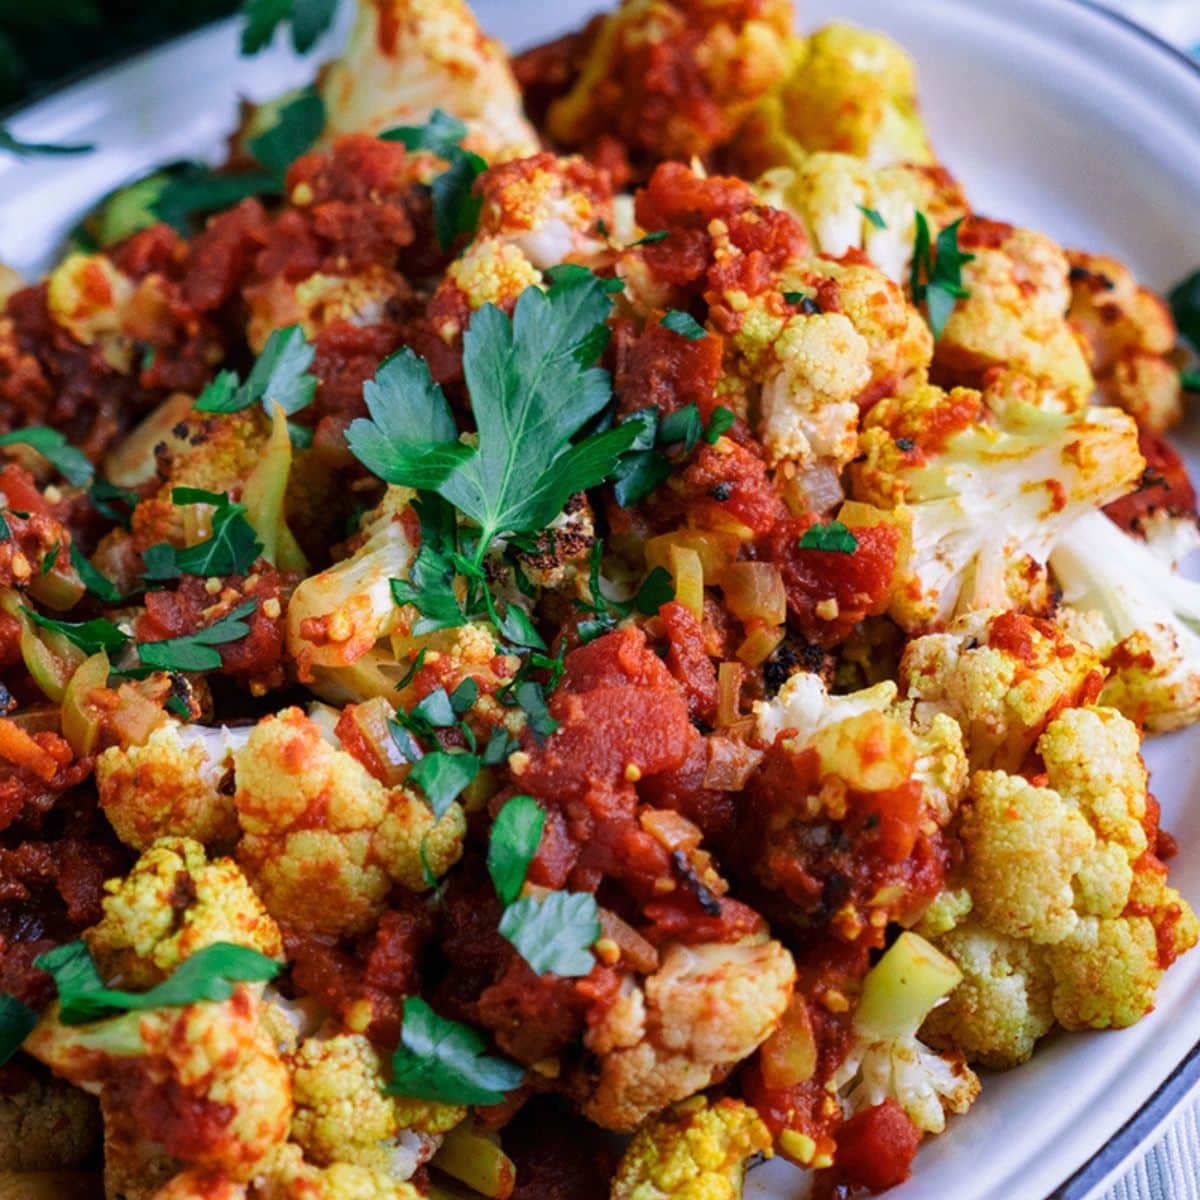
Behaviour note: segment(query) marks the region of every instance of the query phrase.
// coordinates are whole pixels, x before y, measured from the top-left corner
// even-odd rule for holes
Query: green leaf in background
[[[0,1065],[7,1063],[17,1051],[37,1023],[37,1013],[10,995],[0,992]]]
[[[245,20],[241,38],[241,53],[248,55],[256,54],[268,45],[281,24],[291,25],[291,43],[298,53],[307,53],[331,24],[337,11],[338,0],[246,0],[242,9]]]

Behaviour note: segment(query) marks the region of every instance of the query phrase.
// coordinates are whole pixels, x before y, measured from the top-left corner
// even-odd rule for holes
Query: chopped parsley
[[[240,640],[251,631],[245,620],[257,607],[257,602],[252,600],[240,606],[210,626],[176,638],[140,643],[138,647],[139,658],[143,666],[170,671],[205,671],[220,668],[221,654],[212,647]]]
[[[1180,378],[1181,387],[1186,391],[1200,395],[1200,370],[1194,369],[1181,371]]]
[[[0,1065],[7,1063],[17,1051],[36,1024],[38,1019],[37,1013],[7,993],[0,993]]]
[[[202,391],[194,406],[198,411],[228,413],[239,411],[260,402],[268,415],[272,415],[272,406],[278,404],[289,417],[312,403],[317,381],[308,371],[315,354],[314,347],[308,343],[300,326],[293,325],[273,332],[243,384],[235,372],[224,369]]]
[[[380,136],[385,140],[401,142],[409,151],[429,151],[446,161],[447,169],[435,178],[430,186],[434,211],[435,232],[439,245],[444,251],[449,249],[460,235],[473,233],[477,225],[482,202],[473,190],[475,181],[487,168],[487,162],[477,154],[463,148],[461,143],[469,131],[463,122],[439,109],[435,109],[426,125],[397,127],[383,132]]]
[[[89,499],[94,510],[101,515],[116,522],[126,529],[130,528],[132,513],[141,498],[136,491],[116,486],[102,479],[96,479],[91,485],[88,492]],[[124,505],[127,511],[123,512],[112,505],[111,501],[116,501]]]
[[[886,221],[876,209],[859,204],[856,206],[869,223],[875,228],[882,231],[888,228]]]
[[[519,1086],[525,1076],[522,1068],[506,1060],[486,1055],[487,1042],[481,1033],[469,1026],[440,1016],[421,997],[411,996],[404,1000],[401,1041],[392,1058],[392,1079],[386,1090],[391,1093],[423,1100],[456,1105],[489,1105],[499,1103],[506,1094]]]
[[[708,429],[704,430],[697,406],[693,402],[660,419],[656,406],[648,406],[630,415],[618,428],[633,430],[633,440],[612,473],[615,498],[620,506],[628,508],[647,498],[671,475],[675,465],[664,452],[669,449],[686,456],[694,450],[702,436],[707,443],[713,444],[734,424],[734,414],[725,407],[716,407]]]
[[[255,55],[268,45],[280,25],[290,25],[290,40],[297,53],[306,54],[330,27],[337,11],[338,0],[245,0],[242,9],[244,23],[241,35],[241,50],[244,55]]]
[[[799,548],[849,554],[853,554],[858,546],[858,540],[846,525],[836,520],[832,520],[825,524],[815,524],[805,531],[799,540]]]
[[[481,761],[477,755],[460,751],[445,751],[439,750],[425,754],[413,765],[408,778],[409,782],[417,784],[427,797],[435,817],[440,820],[449,807],[474,780],[480,771]]]
[[[162,581],[177,578],[183,574],[210,576],[245,575],[262,552],[262,545],[246,517],[244,506],[230,501],[226,494],[209,492],[201,489],[177,487],[172,490],[172,502],[183,505],[204,504],[213,506],[210,537],[181,551],[163,542],[147,548],[143,555],[145,567],[143,578],[149,581]]]
[[[136,223],[123,229],[126,235],[161,220],[182,233],[190,234],[194,218],[229,208],[250,197],[281,194],[281,182],[273,173],[263,170],[252,170],[235,173],[219,173],[203,163],[189,161],[175,164],[141,182],[150,184],[142,216],[135,215]],[[105,209],[105,219],[112,204],[111,200]]]
[[[515,795],[508,800],[497,815],[491,829],[487,860],[487,866],[498,896],[505,906],[512,904],[519,896],[524,884],[528,868],[537,852],[545,825],[546,813],[529,795]]]
[[[650,616],[656,615],[663,605],[672,601],[675,595],[673,579],[669,571],[662,567],[655,567],[649,573],[639,589],[635,601],[635,606],[640,613]]]
[[[0,447],[19,444],[28,446],[44,457],[70,484],[83,487],[91,482],[94,474],[93,466],[84,453],[68,443],[67,438],[60,431],[44,426],[33,426],[13,431],[0,436]]]
[[[40,567],[40,574],[44,576],[50,573],[58,559],[61,549],[61,541],[56,541],[48,552],[43,558]]]
[[[21,611],[38,626],[61,635],[89,656],[104,651],[110,655],[125,646],[130,638],[110,621],[99,618],[81,622],[72,622],[46,617],[32,609],[22,606]]]
[[[736,417],[733,411],[723,406],[717,406],[714,410],[704,437],[707,444],[714,444],[727,432],[733,427]]]
[[[642,237],[629,244],[627,248],[632,249],[640,246],[657,243],[665,239],[670,235],[670,231],[666,230],[660,230],[647,233]]]
[[[602,933],[596,899],[589,893],[554,891],[542,897],[527,896],[514,902],[506,908],[499,925],[499,933],[514,947],[537,974],[551,973],[564,977],[581,977],[591,972],[596,960],[590,949]]]
[[[962,285],[962,267],[975,259],[975,255],[962,253],[958,246],[958,234],[962,218],[943,229],[933,242],[929,223],[925,215],[919,210],[916,214],[916,229],[910,277],[910,285],[914,303],[926,302],[929,324],[936,340],[940,337],[959,299],[967,298],[970,294]]]
[[[274,114],[275,120],[268,128],[247,141],[246,148],[259,163],[278,180],[282,180],[293,162],[312,147],[323,131],[326,123],[326,112],[323,99],[315,87],[307,87],[285,100]]]
[[[34,965],[50,974],[54,980],[60,1001],[60,1020],[67,1025],[87,1023],[122,1012],[188,1005],[203,1000],[218,1002],[230,998],[237,982],[264,981],[274,978],[282,968],[282,964],[248,947],[225,942],[218,942],[205,947],[185,959],[166,980],[148,991],[138,993],[105,987],[85,942],[77,941],[62,945],[36,959]]]
[[[665,314],[660,323],[665,328],[682,336],[690,341],[696,341],[704,339],[707,335],[706,330],[690,314],[677,310],[670,310]]]
[[[1177,284],[1170,292],[1168,297],[1171,310],[1180,336],[1190,344],[1193,350],[1200,353],[1200,270],[1197,270]]]

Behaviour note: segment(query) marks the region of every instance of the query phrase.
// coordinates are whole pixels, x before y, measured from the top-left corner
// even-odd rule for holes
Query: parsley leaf
[[[143,665],[156,669],[186,671],[204,671],[220,668],[221,655],[211,647],[239,640],[251,631],[244,619],[257,608],[257,602],[252,600],[240,606],[209,627],[171,639],[141,643],[138,647],[139,658]]]
[[[888,228],[886,221],[877,210],[860,204],[856,206],[861,213],[874,228],[882,231]]]
[[[624,508],[630,507],[652,494],[671,474],[672,464],[662,455],[655,452],[658,430],[657,409],[653,406],[648,406],[630,415],[618,428],[631,428],[634,432],[628,451],[622,455],[612,474],[614,494],[618,504]]]
[[[241,50],[244,55],[254,55],[268,45],[279,25],[287,23],[291,25],[291,42],[297,53],[307,53],[330,26],[337,11],[338,0],[246,0],[242,9],[245,20],[241,36]]]
[[[0,436],[0,447],[18,444],[26,445],[40,454],[71,484],[81,486],[89,484],[94,476],[94,467],[82,451],[68,443],[67,438],[60,431],[44,426],[32,426],[19,430],[15,430]]]
[[[542,686],[533,680],[526,679],[516,684],[514,694],[517,705],[525,711],[529,726],[540,746],[544,738],[555,732],[560,724],[549,714]]]
[[[454,1105],[487,1105],[499,1103],[507,1093],[518,1087],[524,1078],[524,1070],[515,1064],[486,1054],[487,1042],[481,1033],[469,1026],[441,1017],[421,997],[411,996],[404,1001],[401,1041],[392,1058],[392,1079],[386,1090],[392,1094]]]
[[[172,494],[173,503],[184,505],[203,504],[214,506],[211,522],[211,535],[203,541],[179,551],[164,543],[149,547],[143,558],[147,568],[145,577],[149,579],[175,578],[184,573],[208,576],[246,574],[259,556],[263,548],[245,515],[246,507],[230,501],[227,495],[193,488],[174,488]]]
[[[601,927],[596,900],[591,894],[557,891],[540,898],[530,896],[517,900],[506,908],[499,925],[499,932],[521,955],[532,969],[540,975],[550,972],[563,977],[578,977],[586,975],[593,969],[596,960],[589,949],[601,935]]]
[[[17,1051],[37,1023],[38,1014],[10,995],[0,992],[0,1065],[7,1063]]]
[[[395,127],[380,134],[382,139],[401,142],[408,150],[432,152],[447,162],[447,169],[433,180],[431,186],[437,242],[443,250],[448,250],[460,234],[473,232],[477,225],[482,201],[473,192],[474,182],[487,167],[486,161],[476,154],[463,148],[460,144],[468,131],[463,122],[439,109],[435,109],[424,126]]]
[[[705,440],[709,445],[714,444],[735,424],[736,416],[731,410],[723,406],[717,406],[714,410],[708,427],[705,433]]]
[[[1182,371],[1180,375],[1180,381],[1182,389],[1190,393],[1200,394],[1200,370],[1191,369]]]
[[[505,906],[512,904],[520,894],[530,864],[537,852],[545,824],[546,814],[533,798],[527,795],[515,795],[506,802],[496,817],[491,830],[487,861],[487,866],[498,896]]]
[[[277,403],[289,417],[312,402],[317,380],[307,372],[315,354],[313,346],[308,343],[300,326],[292,325],[272,333],[244,383],[238,386],[236,373],[224,370],[204,389],[194,406],[197,411],[226,413],[239,411],[259,401],[268,415],[272,415],[272,406]]]
[[[119,487],[101,479],[96,479],[90,486],[88,494],[92,507],[96,512],[128,529],[131,523],[131,515],[140,500],[138,493],[130,489]],[[108,501],[118,501],[127,507],[128,511],[123,513]]]
[[[128,636],[109,620],[95,619],[82,622],[71,622],[45,617],[33,610],[22,606],[22,612],[38,626],[60,634],[90,657],[102,650],[110,654],[122,648],[129,640]]]
[[[278,194],[282,191],[280,179],[270,172],[253,170],[236,173],[218,173],[203,163],[185,162],[168,168],[142,182],[153,185],[146,194],[144,215],[133,214],[134,223],[125,229],[133,233],[159,219],[184,234],[191,234],[193,218],[228,208],[249,197]],[[108,207],[103,218],[108,219]]]
[[[485,746],[481,761],[483,765],[490,766],[498,765],[506,760],[510,754],[519,749],[519,742],[509,734],[503,726],[498,726],[493,729]]]
[[[634,605],[641,614],[651,616],[656,615],[663,605],[672,601],[675,595],[673,580],[669,571],[662,567],[654,567],[639,588]]]
[[[1197,270],[1177,284],[1169,293],[1168,299],[1179,333],[1191,346],[1193,350],[1200,352],[1200,270]]]
[[[12,536],[11,528],[3,515],[3,511],[0,511],[0,541],[10,540]]]
[[[93,143],[63,144],[24,141],[16,137],[6,128],[0,125],[0,151],[5,151],[19,157],[27,157],[35,155],[59,156],[87,154],[96,148]]]
[[[409,781],[420,786],[428,799],[435,817],[440,820],[451,804],[473,781],[479,773],[481,762],[478,756],[463,752],[438,750],[424,755],[412,768],[408,777]]]
[[[975,259],[975,255],[962,253],[958,246],[958,231],[963,219],[950,224],[937,235],[936,242],[931,241],[931,231],[926,215],[919,211],[916,215],[916,228],[910,282],[914,303],[926,302],[929,323],[935,339],[940,338],[958,300],[970,296],[962,285],[961,268]]]
[[[701,340],[707,336],[706,330],[691,316],[687,313],[679,310],[670,310],[665,314],[660,323],[663,327],[684,337],[690,341]]]
[[[280,105],[272,125],[246,142],[246,148],[252,156],[277,178],[282,180],[291,164],[313,146],[325,127],[326,115],[324,101],[314,86],[303,89]]]
[[[799,540],[799,548],[853,554],[858,546],[858,540],[848,527],[838,520],[832,520],[826,524],[814,524],[807,529]]]
[[[53,976],[60,1000],[60,1018],[64,1024],[73,1025],[98,1020],[120,1011],[135,1011],[188,1005],[202,1000],[223,1001],[233,994],[235,982],[271,980],[282,968],[282,964],[248,947],[225,942],[208,945],[185,959],[165,981],[146,992],[138,993],[105,987],[85,943],[78,941],[60,946],[36,959],[34,965]]]
[[[76,544],[72,543],[69,550],[70,563],[76,571],[88,592],[94,595],[105,604],[116,604],[121,598],[121,593],[113,583],[95,567],[79,549]]]
[[[571,442],[585,424],[608,404],[612,394],[609,374],[589,365],[600,352],[609,332],[605,323],[612,306],[601,281],[590,275],[571,275],[545,292],[530,286],[519,297],[512,320],[490,303],[476,312],[464,339],[464,372],[479,435],[478,448],[463,446],[452,434],[452,418],[444,395],[412,358],[396,390],[376,391],[367,403],[372,418],[355,420],[348,431],[349,446],[362,463],[386,481],[435,491],[476,524],[479,533],[469,565],[479,572],[492,542],[501,534],[539,532],[550,525],[573,493],[596,485],[611,473],[620,453],[633,442],[637,431],[624,426]],[[416,428],[432,439],[415,443],[410,432]]]
[[[661,230],[648,233],[642,237],[628,244],[627,249],[635,248],[644,245],[657,243],[667,238],[670,234],[670,230]]]

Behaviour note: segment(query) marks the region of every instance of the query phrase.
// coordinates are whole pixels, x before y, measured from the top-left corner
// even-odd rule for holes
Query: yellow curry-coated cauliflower
[[[371,1168],[392,1179],[407,1180],[438,1149],[442,1134],[465,1118],[466,1108],[407,1099],[386,1094],[383,1062],[371,1043],[359,1034],[307,1039],[291,1059],[294,1109],[291,1136],[312,1163],[325,1167],[341,1161]]]
[[[747,398],[739,407],[747,407],[773,465],[785,460],[805,464],[824,458],[842,466],[856,455],[860,397],[924,381],[933,345],[928,328],[906,301],[900,288],[871,266],[859,263],[841,264],[814,258],[792,262],[780,273],[776,288],[751,298],[733,289],[713,298],[712,321],[733,353],[734,376],[728,381]],[[784,294],[796,294],[815,302],[812,311],[786,300]],[[735,248],[721,246],[720,232],[715,233],[718,258],[738,253]]]
[[[82,345],[96,347],[113,370],[127,374],[132,368],[133,340],[136,331],[131,326],[136,285],[103,254],[70,253],[46,278],[46,302],[49,318]]]
[[[120,977],[125,987],[150,987],[164,980],[184,959],[215,942],[230,942],[249,947],[272,958],[282,958],[281,933],[235,863],[226,857],[207,861],[202,845],[187,838],[163,838],[142,854],[127,876],[107,881],[103,918],[84,935],[103,974]]]
[[[907,697],[914,702],[918,725],[941,713],[954,719],[961,728],[971,767],[1018,771],[1051,718],[1061,710],[1094,699],[1105,676],[1098,656],[1084,644],[1076,641],[1054,623],[1014,613],[980,611],[957,619],[945,633],[924,635],[909,642],[901,658],[898,677]]]
[[[538,147],[537,136],[522,114],[521,98],[503,46],[483,34],[464,0],[366,0],[357,6],[358,14],[347,50],[324,74],[320,84],[327,114],[324,137],[327,141],[346,133],[377,133],[393,127],[423,125],[437,107],[464,122],[468,129],[465,145],[491,162],[533,153]]]
[[[585,1116],[605,1128],[629,1133],[646,1117],[723,1079],[736,1065],[754,1051],[777,1027],[791,997],[796,973],[791,956],[777,941],[750,937],[739,942],[667,946],[657,971],[640,982],[627,976],[618,999],[585,1034],[585,1045],[599,1060],[597,1084],[583,1106]]]
[[[921,1038],[934,1047],[954,1046],[972,1061],[992,1069],[1006,1069],[1028,1060],[1038,1040],[1054,1026],[1052,1005],[1053,977],[1044,953],[1034,944],[993,931],[970,919],[936,939],[938,947],[956,963],[964,977],[944,1002],[931,1011],[921,1028]]]
[[[1036,746],[1045,765],[1046,787],[1037,787],[1020,777],[990,770],[976,774],[962,814],[963,880],[974,904],[967,922],[938,939],[938,944],[964,971],[967,989],[934,1015],[927,1035],[938,1044],[956,1046],[973,1058],[997,1066],[1023,1061],[1048,1025],[1048,1015],[1068,1029],[1123,1027],[1134,1023],[1150,1010],[1165,967],[1198,940],[1197,920],[1189,907],[1166,882],[1166,870],[1146,845],[1146,777],[1135,726],[1112,708],[1068,708],[1049,725]]]
[[[958,237],[959,249],[975,256],[962,270],[962,284],[969,296],[958,301],[936,345],[935,363],[942,377],[952,383],[979,387],[987,370],[1001,366],[1015,369],[1072,398],[1075,408],[1087,404],[1094,386],[1083,341],[1065,317],[1071,300],[1068,257],[1060,247],[1041,233],[972,217],[961,226]]]
[[[1071,300],[1068,318],[1072,326],[1087,340],[1098,390],[1103,401],[1131,412],[1142,426],[1161,434],[1181,421],[1184,407],[1178,367],[1169,359],[1176,342],[1176,327],[1167,303],[1153,291],[1140,285],[1126,266],[1114,258],[1069,251]]]
[[[816,253],[838,260],[852,250],[861,250],[894,283],[907,281],[913,253],[917,211],[923,212],[932,223],[942,227],[966,215],[969,209],[959,187],[945,169],[907,164],[875,168],[848,154],[820,152],[803,156],[794,166],[772,168],[754,184],[766,202],[793,213],[801,220]]]
[[[757,106],[732,150],[742,170],[752,173],[774,166],[795,166],[807,152],[828,151],[854,156],[870,167],[933,163],[934,157],[918,106],[916,73],[911,58],[893,41],[883,34],[835,22],[795,45],[792,71],[784,83]]]
[[[417,551],[418,523],[411,509],[412,490],[393,486],[361,522],[359,547],[348,557],[304,579],[296,588],[288,605],[286,636],[288,654],[296,666],[300,678],[320,697],[336,703],[390,694],[404,669],[396,665],[389,648],[376,646],[401,625],[403,613],[392,597],[390,579],[406,578]]]
[[[261,1011],[255,988],[242,984],[225,1000],[129,1013],[85,1025],[63,1026],[55,1004],[42,1018],[25,1043],[25,1049],[60,1076],[101,1096],[102,1102],[120,1096],[121,1104],[104,1106],[125,1115],[121,1127],[179,1160],[241,1180],[251,1177],[264,1157],[286,1138],[291,1114],[291,1097],[287,1070],[260,1024]]]
[[[95,777],[102,809],[123,843],[142,852],[160,837],[186,837],[210,847],[227,848],[235,844],[239,831],[232,800],[232,788],[225,786],[226,780],[232,781],[232,754],[250,733],[243,729],[215,728],[169,721],[155,729],[141,745],[111,746],[97,758]]]
[[[611,1200],[740,1200],[745,1162],[755,1154],[770,1154],[773,1139],[753,1108],[738,1100],[725,1098],[710,1104],[706,1097],[697,1096],[648,1121],[634,1136],[625,1151],[613,1180]]]
[[[880,402],[867,414],[861,439],[862,458],[851,468],[852,497],[896,512],[896,519],[908,529],[907,554],[892,596],[890,615],[909,632],[938,627],[962,612],[980,608],[1045,608],[1049,601],[1045,564],[1057,537],[1073,521],[1125,493],[1139,478],[1144,467],[1134,421],[1118,409],[1089,407],[1069,413],[1049,411],[1013,398],[958,387],[948,392],[927,385]]]
[[[453,803],[439,821],[424,801],[402,787],[386,789],[352,756],[327,742],[319,725],[293,707],[259,721],[245,747],[236,756],[236,807],[243,832],[238,857],[271,915],[300,930],[332,934],[361,933],[380,915],[393,884],[423,892],[455,863],[461,854],[466,823],[461,808]]]
[[[1200,613],[1200,583],[1185,577],[1150,544],[1127,533],[1101,512],[1083,517],[1058,538],[1049,562],[1064,599],[1063,619],[1071,630],[1101,654],[1110,674],[1100,698],[1155,733],[1182,728],[1200,719],[1200,635],[1196,631]]]
[[[100,1119],[95,1099],[76,1087],[42,1073],[31,1072],[13,1088],[11,1080],[0,1096],[0,1172],[19,1171],[50,1171],[82,1166],[92,1157],[100,1141]]]
[[[752,106],[785,78],[793,45],[791,4],[785,0],[626,0],[606,16],[588,46],[581,71],[570,91],[552,104],[545,128],[552,140],[567,146],[583,146],[607,134],[621,140],[635,159],[655,161],[703,156],[731,138]]]

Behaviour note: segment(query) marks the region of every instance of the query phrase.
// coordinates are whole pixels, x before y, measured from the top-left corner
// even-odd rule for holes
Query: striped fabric
[[[1165,1134],[1144,1156],[1131,1171],[1107,1193],[1105,1200],[1200,1200],[1200,1108],[1194,1103],[1177,1117]]]

